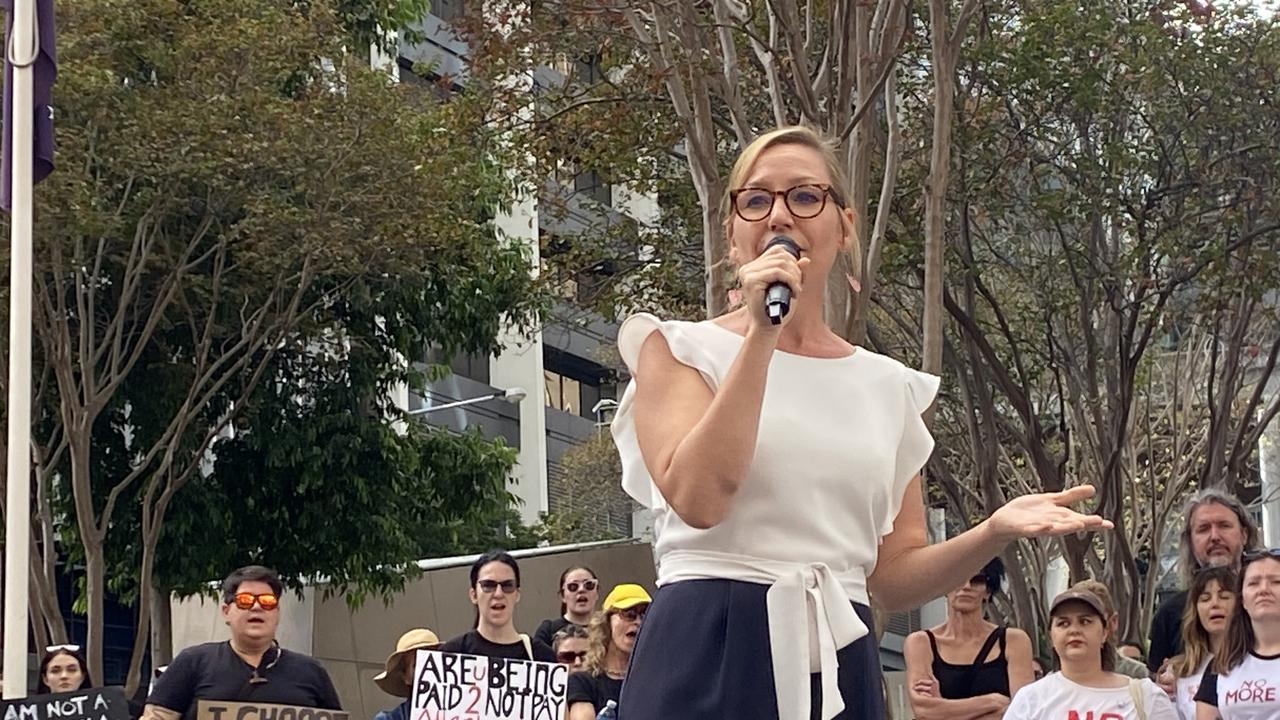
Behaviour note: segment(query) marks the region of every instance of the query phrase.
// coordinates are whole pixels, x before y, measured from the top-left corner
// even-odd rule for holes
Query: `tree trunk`
[[[151,605],[151,653],[153,669],[165,666],[172,662],[173,656],[172,625],[172,609],[169,589],[155,584],[152,590],[153,595]]]
[[[125,696],[132,697],[141,682],[140,673],[142,660],[146,651],[151,634],[152,603],[154,598],[154,589],[152,580],[154,561],[154,546],[144,539],[141,565],[138,578],[138,625],[135,631],[135,637],[125,681]]]
[[[947,17],[946,0],[930,0],[930,11],[933,73],[935,91],[930,168],[925,195],[925,226],[923,344],[921,370],[938,375],[941,371],[943,340],[943,318],[942,287],[945,253],[945,233],[946,193],[949,181],[951,132],[954,96],[954,51],[949,40],[950,24]]]
[[[103,670],[104,614],[105,575],[105,561],[102,540],[85,538],[84,542],[86,577],[86,593],[88,604],[86,617],[87,623],[87,638],[86,657],[88,661],[90,675],[100,682],[105,682]]]
[[[884,92],[884,99],[887,133],[884,170],[874,226],[870,238],[860,238],[864,259],[860,266],[861,285],[858,289],[846,339],[856,345],[863,345],[866,339],[870,304],[877,287],[877,280],[884,241],[891,208],[893,193],[896,186],[900,159],[901,133],[898,117],[898,105],[895,67],[887,79]]]
[[[724,231],[724,219],[721,214],[719,197],[723,194],[725,181],[718,177],[705,180],[707,186],[704,190],[703,221],[704,254],[707,268],[705,282],[707,317],[715,317],[725,312],[728,307],[730,284],[728,268],[728,246]]]
[[[43,606],[39,596],[41,590],[32,582],[29,586],[29,617],[35,645],[38,651],[42,648],[52,645]]]
[[[104,539],[97,526],[92,496],[92,471],[90,465],[90,436],[93,423],[93,416],[84,408],[66,409],[62,413],[69,444],[68,450],[71,467],[72,485],[78,527],[85,558],[85,590],[87,601],[87,639],[85,651],[89,673],[100,682],[104,682],[103,663],[105,572]],[[64,398],[64,406],[72,402]]]

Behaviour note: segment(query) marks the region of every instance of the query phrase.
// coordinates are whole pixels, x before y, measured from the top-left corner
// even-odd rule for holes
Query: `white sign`
[[[410,720],[563,720],[566,710],[567,667],[553,663],[473,656],[419,649],[416,659]]]

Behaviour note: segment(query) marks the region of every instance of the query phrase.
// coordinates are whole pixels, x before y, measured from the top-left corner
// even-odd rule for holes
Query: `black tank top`
[[[987,638],[972,664],[966,665],[956,665],[945,662],[941,659],[935,637],[931,631],[926,630],[933,653],[932,671],[939,684],[940,696],[945,699],[963,699],[994,693],[1010,696],[1006,652],[1005,626],[995,628]],[[993,661],[981,662],[998,641],[1000,650],[999,654]]]

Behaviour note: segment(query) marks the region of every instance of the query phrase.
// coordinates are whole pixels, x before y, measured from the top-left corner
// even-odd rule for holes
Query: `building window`
[[[581,86],[588,87],[596,85],[604,79],[604,74],[601,68],[602,62],[602,54],[598,52],[580,55],[574,59],[573,73],[575,82]]]
[[[574,192],[590,198],[604,205],[610,205],[612,198],[610,185],[603,181],[599,173],[593,170],[585,170],[574,176]]]
[[[577,380],[552,371],[544,371],[545,387],[545,401],[547,406],[571,414],[579,414],[582,410],[582,396],[581,383]]]
[[[437,348],[431,347],[426,352],[425,360],[428,364],[437,365],[447,365],[453,374],[458,375],[483,384],[489,384],[490,376],[490,364],[488,355],[482,355],[461,353],[447,359]]]

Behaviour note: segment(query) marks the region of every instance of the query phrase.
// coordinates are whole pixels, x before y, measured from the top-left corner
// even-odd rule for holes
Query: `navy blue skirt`
[[[622,720],[706,720],[714,718],[742,718],[778,720],[767,618],[765,585],[731,580],[695,580],[675,583],[659,588],[641,629],[621,695],[618,718]],[[839,720],[884,720],[885,712],[879,655],[873,633],[838,651],[839,685],[846,709],[838,716]],[[818,674],[811,675],[812,718],[818,718],[822,701]],[[874,627],[870,608],[854,602],[854,609],[869,629]]]

